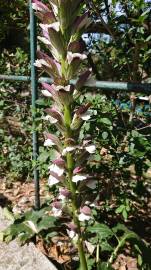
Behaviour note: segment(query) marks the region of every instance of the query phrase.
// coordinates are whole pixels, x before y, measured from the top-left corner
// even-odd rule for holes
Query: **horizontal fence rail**
[[[97,88],[106,91],[121,91],[132,92],[130,91],[137,92],[144,92],[150,94],[151,92],[151,83],[138,83],[124,82],[120,82],[102,81],[93,81],[85,84],[85,86],[92,88]],[[30,76],[25,76],[7,75],[0,75],[0,80],[17,81],[27,82],[31,82],[32,80]],[[38,79],[38,80],[39,83],[44,82],[51,83],[54,81],[50,78],[44,77],[42,77]],[[71,80],[71,83],[75,85],[76,81],[77,80]]]

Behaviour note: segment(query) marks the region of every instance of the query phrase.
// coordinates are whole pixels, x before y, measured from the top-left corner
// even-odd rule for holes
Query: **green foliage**
[[[15,238],[19,238],[20,242],[24,243],[28,241],[34,237],[36,235],[40,236],[45,235],[45,238],[48,239],[56,234],[55,230],[56,228],[56,218],[50,215],[50,211],[49,207],[43,207],[41,210],[37,211],[31,210],[23,215],[15,218],[13,224],[8,227],[5,231],[1,232],[1,237],[4,241],[8,242],[14,239]]]
[[[28,6],[26,1],[22,0],[16,0],[12,1],[6,0],[0,2],[0,13],[1,17],[0,26],[0,50],[4,47],[8,49],[8,48],[12,48],[20,45],[25,48],[25,42],[27,46],[27,36],[26,31],[27,33],[28,17]]]
[[[30,105],[30,90],[28,85],[22,82],[22,90],[20,90],[20,85],[17,81],[12,84],[8,83],[10,82],[5,83],[2,80],[0,83],[0,100],[1,98],[0,107],[0,145],[2,150],[0,154],[1,169],[0,167],[1,176],[6,176],[9,181],[20,179],[28,176],[31,172],[31,156],[32,150],[30,134],[31,120],[31,116],[29,111]],[[17,75],[27,73],[29,72],[29,66],[28,62],[29,60],[27,54],[19,48],[17,48],[15,53],[10,54],[8,51],[4,50],[1,55],[0,62],[0,73],[3,74],[4,73],[9,75],[12,74]]]
[[[135,252],[135,256],[137,255],[141,264],[142,264],[143,269],[148,269],[151,265],[151,260],[150,255],[149,255],[151,251],[147,245],[141,240],[137,234],[127,229],[123,224],[119,224],[112,228],[111,228],[105,224],[103,224],[95,223],[94,225],[87,228],[87,232],[93,234],[90,236],[89,234],[89,240],[93,245],[97,245],[99,244],[101,250],[100,261],[102,261],[101,254],[102,256],[103,252],[107,252],[108,256],[107,262],[99,263],[97,269],[101,269],[101,270],[105,269],[107,270],[112,269],[111,265],[116,258],[119,252],[126,246],[128,241],[131,245],[131,253],[132,255],[134,251]]]

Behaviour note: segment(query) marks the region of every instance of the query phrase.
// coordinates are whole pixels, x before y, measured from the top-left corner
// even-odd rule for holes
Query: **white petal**
[[[52,94],[47,90],[42,90],[42,94],[47,97],[52,97]]]
[[[76,234],[74,231],[70,230],[67,229],[67,233],[72,240],[74,238]]]
[[[55,22],[51,24],[50,24],[48,28],[52,28],[58,32],[59,32],[60,28],[60,23],[59,22]]]
[[[62,210],[60,209],[58,209],[54,207],[53,206],[52,211],[54,216],[57,217],[61,216],[62,214]]]
[[[59,85],[55,87],[56,91],[61,91],[59,90],[64,89],[64,86]]]
[[[41,68],[42,66],[41,60],[36,60],[34,64],[34,66]]]
[[[61,193],[58,197],[59,200],[65,201],[66,199],[67,198],[63,195]]]
[[[69,64],[71,64],[71,63],[74,58],[78,58],[82,60],[84,60],[88,57],[84,54],[77,53],[73,53],[69,51],[67,54],[67,59]]]
[[[40,59],[42,65],[49,67],[51,66],[43,59]]]
[[[53,176],[51,175],[50,175],[48,180],[48,184],[50,187],[60,182],[59,181],[59,180]]]
[[[65,169],[61,168],[55,164],[53,164],[47,168],[52,172],[56,173],[58,176],[62,176],[64,172],[64,170]]]
[[[45,31],[49,30],[48,29],[49,24],[44,24],[40,23],[39,26]]]
[[[59,91],[63,89],[64,90],[68,92],[70,91],[71,85],[68,85],[64,87],[64,86],[59,85],[57,86],[56,87],[56,91]]]
[[[69,92],[71,88],[71,85],[67,85],[69,86],[65,86],[64,90],[65,88],[65,91]]]
[[[49,115],[46,116],[41,119],[48,121],[52,124],[54,124],[58,122],[58,120],[54,118]]]
[[[90,153],[91,154],[95,153],[96,149],[95,145],[89,145],[85,147],[86,151]]]
[[[51,45],[51,42],[47,39],[44,37],[38,36],[38,39],[43,42],[43,43],[47,45]]]
[[[81,119],[86,121],[90,119],[91,117],[91,112],[89,111],[85,112],[84,114],[80,115],[80,117]]]
[[[87,221],[91,219],[91,216],[85,215],[84,213],[80,213],[82,214],[79,214],[78,219],[79,217],[79,221]]]
[[[37,5],[36,3],[32,3],[32,8],[37,11],[43,11],[43,9],[38,6]]]
[[[41,28],[45,31],[49,30],[47,29],[50,28],[51,28],[57,31],[58,33],[60,29],[60,23],[59,22],[55,22],[51,24],[39,24]]]
[[[82,175],[78,174],[72,177],[72,182],[78,183],[76,182],[82,181],[88,178],[87,177],[86,175]]]
[[[51,3],[51,5],[56,16],[58,15],[58,8],[55,4]]]
[[[65,147],[67,148],[63,149],[62,155],[64,156],[68,153],[73,151],[77,148],[75,147]]]
[[[44,143],[44,146],[46,146],[50,147],[56,144],[50,139],[46,139]]]
[[[43,59],[38,59],[40,60],[35,60],[37,61],[33,64],[38,67],[42,67],[42,65],[49,67],[49,64]]]

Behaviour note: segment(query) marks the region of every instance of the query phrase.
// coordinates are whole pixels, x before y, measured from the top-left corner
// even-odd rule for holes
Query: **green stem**
[[[78,211],[77,198],[76,190],[77,192],[76,185],[72,180],[73,173],[74,167],[74,159],[72,154],[68,152],[67,157],[67,162],[68,180],[69,184],[71,193],[72,193],[72,213],[74,222],[77,227],[78,231],[78,239],[77,243],[80,260],[81,269],[84,270],[88,270],[86,259],[83,246],[83,239],[82,237],[80,223],[77,216]],[[66,134],[65,139],[68,139],[72,137],[72,131],[70,128],[71,123],[72,119],[71,110],[70,106],[65,106],[64,111],[64,115],[65,123],[67,130]]]

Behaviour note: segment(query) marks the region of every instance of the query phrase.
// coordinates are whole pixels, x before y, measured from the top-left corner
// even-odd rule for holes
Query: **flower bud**
[[[57,108],[53,107],[53,108],[48,109],[50,108],[45,109],[45,112],[51,116],[51,117],[57,121],[53,122],[55,123],[59,130],[63,132],[66,131],[66,127],[65,127],[63,115]]]
[[[81,212],[78,217],[79,219],[79,221],[89,221],[91,218],[91,210],[88,206],[84,206],[84,207],[80,209],[80,213]]]
[[[50,146],[55,146],[58,151],[61,152],[62,152],[62,145],[59,139],[54,135],[50,133],[44,132],[45,140],[44,146],[48,146],[52,147]]]

